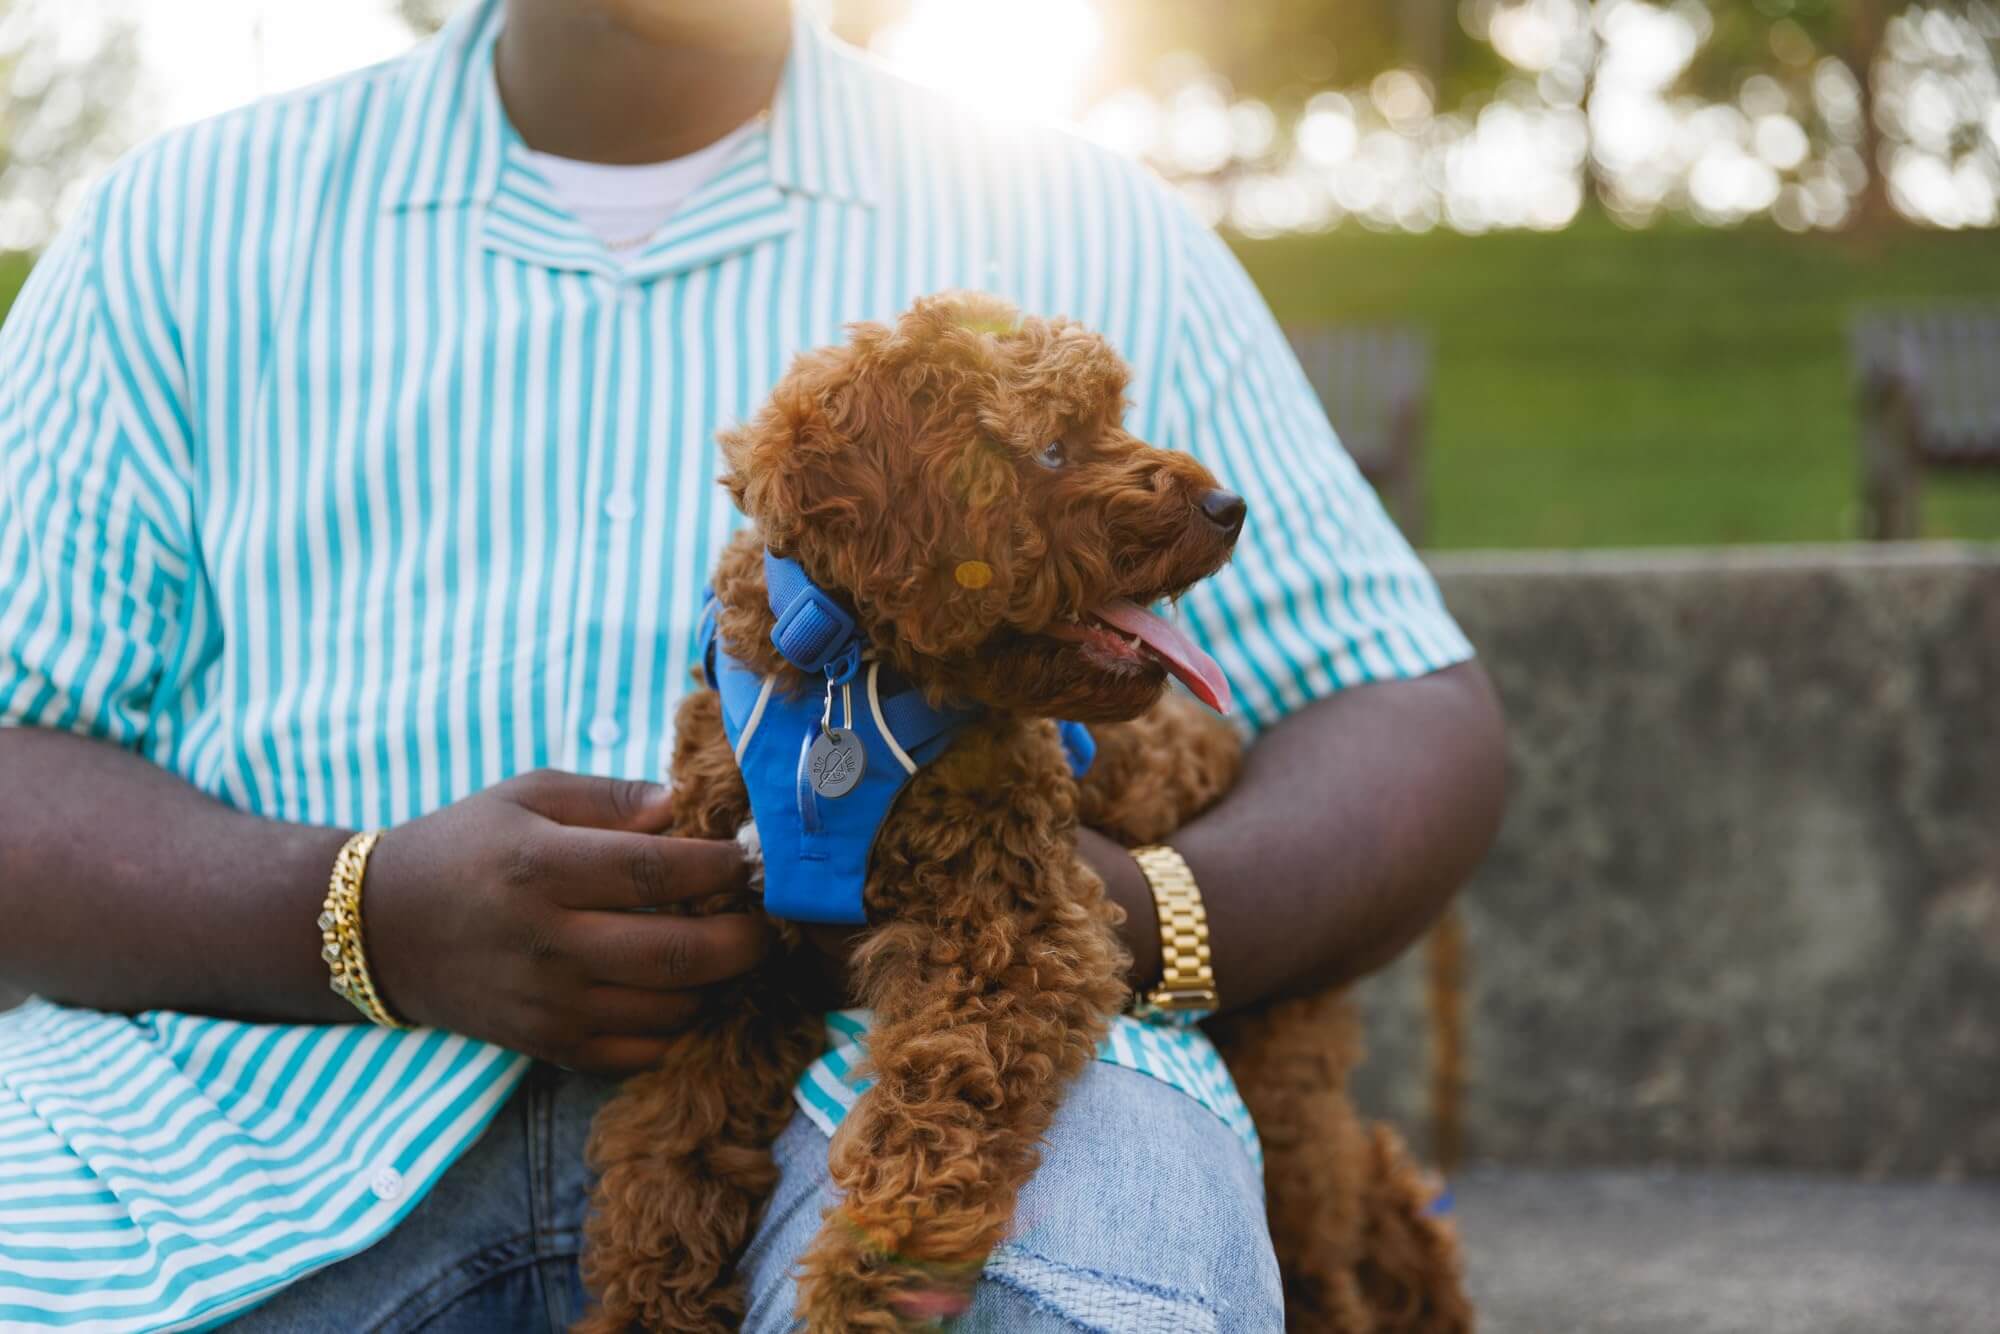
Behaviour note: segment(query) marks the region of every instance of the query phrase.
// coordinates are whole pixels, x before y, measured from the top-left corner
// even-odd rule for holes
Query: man
[[[660,788],[707,565],[735,520],[715,482],[715,429],[752,411],[791,355],[941,287],[979,287],[1104,330],[1135,367],[1134,430],[1201,456],[1250,503],[1235,564],[1185,600],[1190,626],[1227,668],[1260,736],[1238,790],[1175,839],[1206,901],[1223,1004],[1354,979],[1414,940],[1483,853],[1498,818],[1501,760],[1495,705],[1430,582],[1341,454],[1270,317],[1228,253],[1141,171],[1061,135],[996,126],[884,75],[772,0],[488,0],[409,57],[171,135],[121,165],[40,264],[0,337],[0,721],[0,979],[40,996],[0,1023],[0,1325],[141,1329],[210,1324],[244,1312],[243,1329],[559,1328],[575,1313],[586,1121],[614,1075],[644,1067],[708,988],[756,964],[765,938],[748,916],[689,919],[630,911],[743,884],[735,846],[662,837],[672,798]],[[1169,1077],[1103,1062],[1078,1082],[964,1327],[1021,1331],[1107,1327],[1088,1312],[1125,1311],[1120,1329],[1272,1330],[1280,1309],[1253,1159],[1224,1123]],[[783,1179],[746,1262],[753,1331],[788,1327],[791,1261],[819,1223],[831,1109],[808,1098],[777,1148]],[[328,985],[314,920],[344,842],[386,827],[365,876],[365,951],[386,1005],[419,1030],[368,1027]],[[1158,981],[1161,949],[1150,885],[1130,856],[1088,831],[1082,849],[1126,908],[1137,989]]]

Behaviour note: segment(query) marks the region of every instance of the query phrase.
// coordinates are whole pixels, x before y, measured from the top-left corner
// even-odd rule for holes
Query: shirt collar
[[[391,209],[489,202],[497,187],[508,151],[520,142],[505,116],[493,75],[493,48],[501,23],[501,0],[483,0],[467,8],[407,58],[384,200]],[[771,109],[769,171],[771,183],[787,191],[867,206],[876,201],[870,133],[866,122],[868,63],[813,19],[795,12],[790,53]]]

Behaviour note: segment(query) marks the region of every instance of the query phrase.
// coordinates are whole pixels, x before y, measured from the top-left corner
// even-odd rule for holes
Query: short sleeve
[[[1187,216],[1181,228],[1181,321],[1164,424],[1165,443],[1196,455],[1249,503],[1245,528],[1230,566],[1191,591],[1181,604],[1191,632],[1223,666],[1252,728],[1267,727],[1298,707],[1351,685],[1419,676],[1470,658],[1473,650],[1442,604],[1437,587],[1342,447],[1281,330],[1234,255],[1214,234]]]
[[[105,200],[103,192],[37,263],[0,330],[0,725],[30,725],[73,731],[137,748],[148,744],[164,679],[172,674],[192,631],[184,418],[169,373],[144,330],[163,327],[157,310],[142,317],[131,309],[143,290],[119,269],[108,277],[98,255],[107,237],[98,220]],[[114,307],[129,313],[114,323]]]

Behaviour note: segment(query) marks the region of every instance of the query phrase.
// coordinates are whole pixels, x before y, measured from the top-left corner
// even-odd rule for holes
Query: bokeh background
[[[1862,532],[1849,328],[1858,313],[2000,297],[2000,5],[1833,0],[819,0],[839,31],[901,71],[1003,115],[1058,123],[1151,163],[1229,236],[1282,318],[1296,326],[1406,325],[1424,339],[1421,541],[1439,549],[1838,541]],[[0,310],[49,234],[99,169],[125,147],[168,126],[393,54],[449,15],[451,0],[0,0]],[[2000,535],[2000,486],[1974,472],[1927,483],[1921,531],[1936,538]]]

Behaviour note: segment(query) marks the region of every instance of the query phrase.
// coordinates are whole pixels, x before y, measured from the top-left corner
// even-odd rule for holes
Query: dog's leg
[[[876,883],[884,921],[855,952],[856,981],[875,1014],[868,1040],[871,1086],[844,1120],[831,1148],[831,1173],[842,1196],[802,1261],[799,1311],[814,1334],[924,1327],[965,1309],[989,1251],[1006,1236],[1018,1195],[1039,1162],[1038,1147],[1068,1084],[1092,1057],[1124,995],[1124,963],[1100,880],[1076,858],[1073,841],[1074,794],[1052,732],[1033,745],[995,731],[966,738],[913,781],[876,846]]]
[[[1362,1121],[1346,1092],[1349,1075],[1362,1056],[1361,1020],[1351,998],[1340,991],[1272,1002],[1210,1023],[1265,1146],[1266,1209],[1286,1289],[1287,1328],[1300,1334],[1462,1334],[1472,1328],[1452,1227],[1429,1212],[1437,1189],[1410,1158],[1391,1129]]]
[[[883,945],[899,957],[878,973],[883,986],[868,1041],[874,1085],[847,1116],[831,1148],[832,1177],[843,1197],[803,1260],[800,1310],[814,1334],[921,1327],[964,1311],[989,1251],[1005,1237],[1017,1197],[1039,1162],[1037,1143],[1051,1122],[1064,1088],[1094,1055],[1114,985],[1059,978],[1071,959],[1108,953],[1104,929],[1089,920],[1041,926],[1020,918],[988,924],[970,950],[992,949],[987,961],[966,957],[964,947],[921,928],[889,926]]]
[[[598,1113],[587,1152],[598,1177],[586,1229],[584,1276],[597,1304],[576,1328],[594,1334],[625,1334],[633,1329],[695,1334],[737,1329],[744,1303],[735,1281],[736,1265],[777,1176],[769,1148],[792,1114],[791,1086],[824,1046],[823,1023],[780,960],[745,981],[703,1022],[678,1036],[657,1068],[630,1079]],[[748,800],[722,726],[717,696],[706,690],[687,696],[676,719],[673,832],[687,837],[732,838],[748,815]],[[744,908],[740,901],[699,904],[700,911]]]
[[[1356,1274],[1365,1251],[1365,1185],[1370,1173],[1371,1142],[1346,1093],[1347,1078],[1362,1049],[1359,1022],[1350,1000],[1338,992],[1268,1003],[1212,1021],[1208,1027],[1220,1046],[1258,1130],[1264,1148],[1267,1216],[1285,1287],[1288,1330],[1301,1334],[1376,1334],[1377,1328]]]
[[[735,1269],[778,1176],[770,1147],[793,1113],[792,1087],[823,1046],[823,1022],[774,988],[746,985],[739,1010],[718,1025],[691,1030],[675,1043],[658,1068],[630,1079],[596,1116],[590,1142],[591,1165],[599,1174],[586,1227],[585,1280],[597,1303],[576,1328],[584,1334],[722,1334],[739,1329],[745,1308]]]
[[[1397,1134],[1385,1124],[1369,1126],[1369,1171],[1363,1197],[1363,1253],[1356,1277],[1379,1334],[1468,1334],[1475,1326],[1475,1316],[1463,1287],[1461,1264],[1455,1227],[1431,1211],[1438,1191],[1435,1182],[1412,1160]]]
[[[1176,693],[1167,693],[1149,712],[1127,722],[1090,726],[1098,750],[1095,761],[1079,783],[1082,823],[1131,847],[1161,841],[1212,804],[1233,784],[1241,767],[1242,741],[1230,724],[1198,702]]]

